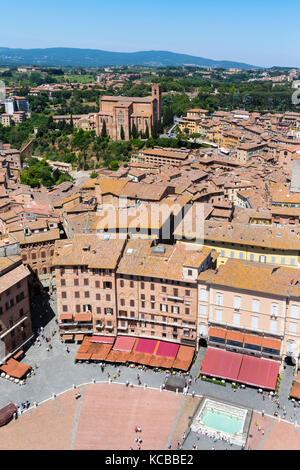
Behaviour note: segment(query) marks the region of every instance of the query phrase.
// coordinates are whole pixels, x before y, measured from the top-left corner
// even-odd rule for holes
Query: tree
[[[136,127],[134,122],[133,121],[131,133],[131,137],[134,139],[137,139],[138,137],[138,131]]]
[[[103,138],[107,137],[106,123],[104,119],[103,121],[102,129],[101,133],[101,137]]]
[[[146,121],[146,123],[145,138],[148,139],[149,139],[149,131],[148,124]]]
[[[172,124],[173,122],[174,114],[171,106],[167,106],[164,110],[163,115],[163,126],[166,127]]]
[[[93,180],[94,179],[98,177],[98,173],[94,171],[93,171],[90,176]]]
[[[117,171],[119,167],[119,165],[118,161],[114,160],[112,161],[111,161],[109,165],[109,169],[114,170],[112,171]]]
[[[154,122],[152,126],[152,131],[151,129],[152,137],[153,139],[157,139],[159,136],[158,126],[157,122]]]
[[[125,134],[124,129],[122,124],[121,127],[120,134],[121,140],[125,140]]]

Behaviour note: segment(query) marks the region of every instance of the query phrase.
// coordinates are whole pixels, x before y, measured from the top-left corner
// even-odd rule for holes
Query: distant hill
[[[16,49],[0,47],[0,65],[26,65],[49,66],[79,66],[86,67],[109,66],[123,66],[130,65],[151,66],[156,67],[163,66],[193,66],[223,68],[236,68],[243,69],[260,68],[248,64],[232,61],[218,61],[205,58],[165,51],[147,51],[124,53],[126,52],[112,52],[90,49],[66,48],[26,49]]]

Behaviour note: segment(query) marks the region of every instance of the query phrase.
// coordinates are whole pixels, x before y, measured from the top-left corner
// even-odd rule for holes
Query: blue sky
[[[185,53],[214,59],[235,60],[263,66],[281,65],[300,67],[300,0],[205,0],[66,0],[14,0],[10,2],[2,2],[1,9],[0,46],[5,47],[39,48],[60,46],[99,49],[114,51],[164,50]]]

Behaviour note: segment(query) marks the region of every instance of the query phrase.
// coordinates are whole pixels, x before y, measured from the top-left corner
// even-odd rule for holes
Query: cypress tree
[[[133,121],[131,134],[133,139],[137,139],[138,137],[138,132],[134,122]]]
[[[121,127],[120,134],[121,140],[125,140],[125,134],[124,129],[122,124]]]
[[[101,137],[105,138],[106,137],[107,137],[106,123],[104,119],[103,122],[101,134]]]

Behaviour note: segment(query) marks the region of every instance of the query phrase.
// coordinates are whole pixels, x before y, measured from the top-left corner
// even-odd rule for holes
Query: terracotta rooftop
[[[126,242],[125,240],[109,238],[106,235],[102,236],[91,234],[75,234],[73,239],[63,240],[57,241],[55,244],[55,253],[53,257],[53,266],[59,265],[64,266],[73,265],[78,266],[83,265],[91,268],[110,269],[115,269],[120,256]]]
[[[132,274],[140,276],[148,276],[161,279],[172,279],[180,281],[184,281],[183,274],[183,266],[199,268],[204,261],[209,255],[211,250],[204,248],[202,250],[191,250],[180,244],[173,245],[159,244],[157,248],[153,246],[151,240],[132,239],[129,240],[122,258],[119,265],[117,272],[121,274]]]
[[[293,268],[275,267],[238,260],[233,259],[229,259],[215,271],[200,273],[199,278],[209,284],[232,287],[233,288],[253,291],[270,294],[277,296],[299,296],[300,292],[300,273]]]

